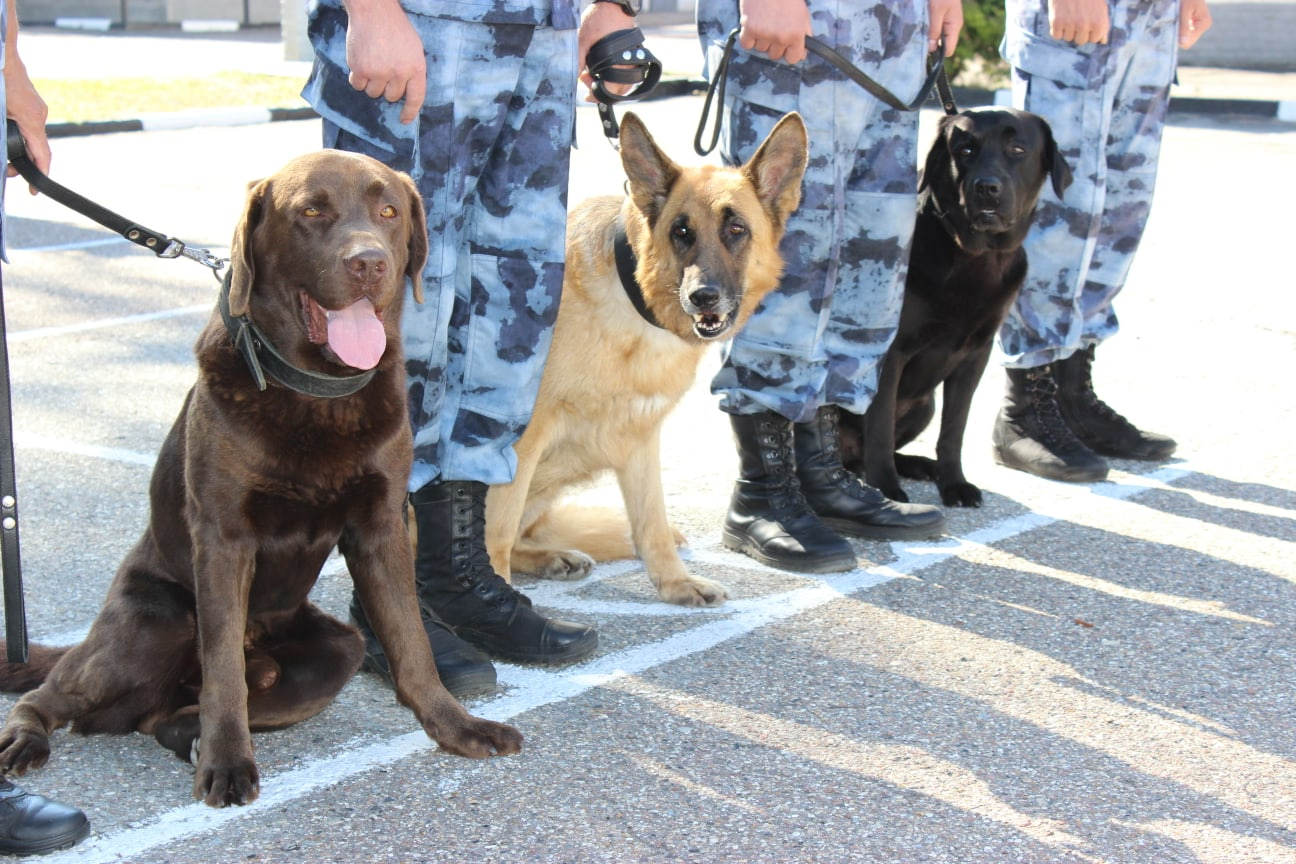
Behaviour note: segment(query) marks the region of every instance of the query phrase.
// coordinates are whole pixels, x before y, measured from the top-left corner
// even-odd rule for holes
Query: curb
[[[254,125],[269,122],[313,119],[318,116],[312,107],[306,106],[293,108],[211,108],[145,115],[135,119],[57,123],[48,124],[46,130],[48,138],[56,138],[127,132],[173,130],[219,126]],[[1175,115],[1238,115],[1296,123],[1296,100],[1262,100],[1185,97],[1171,97],[1169,112]],[[956,103],[964,108],[1011,104],[1010,91],[954,87],[953,92]],[[707,83],[704,79],[677,78],[663,80],[643,101],[652,101],[706,91]]]

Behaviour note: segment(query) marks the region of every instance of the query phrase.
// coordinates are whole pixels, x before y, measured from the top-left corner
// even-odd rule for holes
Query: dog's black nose
[[[701,310],[709,310],[714,308],[719,304],[721,295],[719,288],[709,285],[704,285],[688,293],[688,299],[694,308]]]
[[[386,254],[381,250],[373,248],[358,251],[348,256],[345,261],[348,272],[359,280],[366,281],[381,277],[387,271],[388,261]]]
[[[981,199],[985,201],[998,201],[1002,191],[1002,184],[998,179],[990,178],[979,178],[974,180],[973,187],[975,194]]]

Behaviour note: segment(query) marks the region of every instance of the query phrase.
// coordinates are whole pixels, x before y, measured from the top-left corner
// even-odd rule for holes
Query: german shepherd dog
[[[845,464],[894,501],[908,501],[899,477],[935,481],[945,506],[977,507],[983,502],[980,489],[965,479],[960,454],[973,395],[986,367],[997,330],[1017,296],[1026,273],[1027,257],[1022,247],[1046,180],[1060,198],[1073,178],[1046,122],[1036,115],[1009,108],[983,108],[942,118],[919,184],[920,201],[898,333],[885,356],[876,397],[863,417],[843,413],[840,426]],[[918,436],[934,418],[936,387],[942,387],[942,415],[935,459],[895,452]]]
[[[662,600],[682,605],[714,607],[729,596],[723,585],[688,573],[677,551],[684,538],[668,523],[660,477],[659,438],[663,422],[694,382],[699,363],[712,343],[733,336],[780,278],[784,266],[778,247],[787,219],[799,203],[808,150],[807,134],[799,114],[782,118],[750,160],[740,167],[682,167],[663,154],[635,114],[627,114],[621,127],[620,149],[629,195],[591,198],[573,210],[568,223],[565,281],[553,340],[531,422],[516,447],[518,466],[513,484],[492,486],[487,497],[487,545],[493,566],[499,574],[525,573],[552,579],[578,579],[589,573],[595,561],[640,556]],[[553,506],[563,492],[609,469],[616,473],[629,518],[628,535],[623,521]]]
[[[422,202],[411,180],[368,157],[326,150],[299,157],[249,189],[245,213],[234,235],[226,288],[195,348],[199,375],[158,455],[150,487],[150,519],[141,537],[124,559],[85,641],[71,648],[33,647],[30,665],[0,664],[0,685],[6,690],[36,688],[19,699],[0,733],[0,772],[20,774],[47,762],[50,732],[70,723],[78,733],[146,733],[194,764],[193,795],[211,805],[246,804],[258,797],[260,785],[250,732],[287,727],[323,711],[360,666],[364,642],[354,628],[316,608],[308,597],[332,548],[338,547],[391,664],[398,698],[443,750],[471,757],[517,753],[523,738],[514,728],[470,716],[441,684],[419,616],[403,508],[412,452],[398,324],[408,276],[418,300],[427,245]],[[242,332],[265,367],[263,379],[234,344],[233,332]],[[346,392],[319,393],[327,382],[346,384]],[[273,344],[277,364],[261,349]]]

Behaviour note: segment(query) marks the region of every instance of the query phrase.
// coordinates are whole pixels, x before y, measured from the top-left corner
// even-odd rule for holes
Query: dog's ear
[[[1041,117],[1040,121],[1044,137],[1043,168],[1049,173],[1054,191],[1058,199],[1062,199],[1064,192],[1071,184],[1073,180],[1073,175],[1053,136],[1050,125]]]
[[[634,204],[646,217],[650,225],[655,223],[660,214],[671,189],[680,172],[679,166],[658,148],[642,121],[633,113],[627,113],[622,119],[620,126],[620,150],[623,167],[629,182],[629,194]]]
[[[800,203],[802,182],[808,161],[808,137],[803,120],[798,113],[793,112],[784,116],[775,126],[742,170],[756,189],[758,196],[781,230],[787,219]]]
[[[426,222],[426,215],[421,196],[413,180],[406,173],[398,172],[407,191],[409,212],[408,227],[410,234],[408,241],[406,273],[411,281],[414,300],[420,304],[424,301],[422,282],[422,276],[429,250]]]
[[[939,120],[935,139],[927,154],[924,168],[919,177],[918,191],[922,192],[934,184],[935,178],[944,172],[948,173],[947,168],[951,163],[951,155],[949,147],[949,137],[954,115],[943,115]]]
[[[269,184],[268,180],[249,182],[244,212],[236,228],[231,245],[230,260],[230,288],[228,302],[231,314],[236,317],[246,314],[248,307],[255,275],[252,237],[262,218],[266,194]]]

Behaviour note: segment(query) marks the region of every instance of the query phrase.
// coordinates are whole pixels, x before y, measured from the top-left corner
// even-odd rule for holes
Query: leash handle
[[[865,74],[834,49],[813,36],[805,36],[806,49],[834,66],[848,78],[891,107],[903,111],[917,111],[935,88],[945,113],[953,115],[958,112],[945,69],[943,36],[938,42],[936,51],[929,55],[927,76],[918,94],[912,102],[905,103],[876,81]],[[701,156],[708,156],[715,148],[719,139],[728,67],[741,29],[735,28],[728,34],[722,56],[712,73],[694,141],[695,152]],[[716,105],[716,117],[709,143],[704,146],[702,142],[714,102]]]
[[[596,101],[605,135],[613,141],[620,135],[613,107],[617,103],[642,99],[654,89],[660,80],[662,72],[662,63],[645,47],[642,32],[636,27],[611,33],[593,44],[586,55],[586,65],[593,79],[592,91]],[[607,89],[606,83],[639,85],[628,93],[620,94]]]
[[[7,120],[6,141],[8,161],[33,187],[50,198],[108,228],[130,241],[153,252],[160,258],[174,258],[183,254],[210,267],[215,267],[216,259],[203,249],[201,254],[186,251],[184,243],[132,221],[59,184],[40,171],[28,156],[22,134],[13,120]]]

